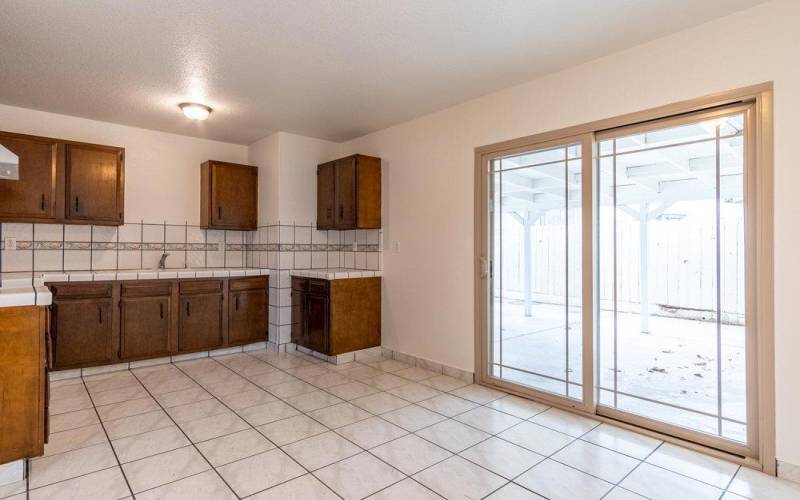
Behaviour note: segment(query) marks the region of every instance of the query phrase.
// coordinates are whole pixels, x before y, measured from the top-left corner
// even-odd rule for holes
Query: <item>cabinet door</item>
[[[327,296],[318,294],[308,293],[306,297],[306,347],[315,351],[322,353],[327,353],[328,347],[328,306],[329,302]]]
[[[56,218],[56,177],[58,144],[54,141],[0,133],[0,220],[44,220]]]
[[[243,229],[257,229],[257,203],[258,191],[257,168],[252,166],[222,163],[211,163],[211,217],[212,225],[217,227]]]
[[[125,360],[167,355],[170,351],[170,296],[155,296],[153,297],[122,297],[120,304],[121,317],[120,332],[120,358]]]
[[[112,332],[113,327],[111,310],[112,298],[93,298],[91,299],[71,299],[54,302],[53,310],[54,322],[54,365],[56,369],[60,369],[113,362],[115,359],[113,351]]]
[[[266,340],[267,321],[267,290],[232,291],[229,296],[229,344],[239,344]]]
[[[357,221],[356,212],[357,208],[356,199],[356,157],[349,157],[337,161],[335,171],[335,203],[336,207],[335,220],[336,227],[340,229],[355,229]]]
[[[67,219],[89,221],[102,224],[122,224],[123,216],[123,152],[118,149],[99,146],[67,144],[66,151],[67,205],[66,209]]]
[[[296,344],[307,347],[307,341],[305,331],[306,303],[305,292],[295,289],[291,291],[292,306],[291,313],[291,341]]]
[[[335,166],[336,162],[330,162],[318,166],[317,173],[317,227],[320,229],[331,229],[335,227],[336,220],[334,216],[335,210]]]
[[[181,295],[180,303],[179,351],[194,351],[217,347],[223,344],[222,333],[222,295],[218,293],[211,294]]]

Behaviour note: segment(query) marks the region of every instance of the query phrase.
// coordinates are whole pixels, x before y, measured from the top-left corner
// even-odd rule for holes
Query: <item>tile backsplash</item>
[[[141,221],[117,227],[57,224],[0,223],[0,272],[142,269],[156,268],[162,253],[169,253],[165,266],[170,269],[201,267],[244,267],[267,268],[279,270],[342,267],[380,271],[381,267],[381,230],[319,231],[311,224],[276,224],[260,227],[254,231],[236,231],[203,229],[197,226],[145,222]]]

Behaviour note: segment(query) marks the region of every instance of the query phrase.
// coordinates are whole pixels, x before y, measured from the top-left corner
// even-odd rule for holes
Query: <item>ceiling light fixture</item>
[[[185,102],[178,105],[186,117],[193,120],[206,120],[212,111],[210,107],[202,104],[189,102]]]

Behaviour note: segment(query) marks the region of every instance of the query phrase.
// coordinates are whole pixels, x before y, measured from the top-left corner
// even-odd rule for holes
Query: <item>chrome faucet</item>
[[[166,261],[167,257],[171,254],[167,253],[164,253],[160,258],[158,266],[159,269],[165,269]]]

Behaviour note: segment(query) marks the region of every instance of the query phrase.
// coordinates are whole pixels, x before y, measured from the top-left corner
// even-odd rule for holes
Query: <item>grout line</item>
[[[310,364],[306,365],[296,366],[286,368],[282,368],[271,363],[260,357],[253,354],[258,353],[262,351],[253,351],[249,352],[235,353],[236,354],[243,354],[248,356],[247,360],[248,359],[253,359],[265,364],[275,369],[269,372],[263,372],[246,375],[232,368],[226,364],[221,361],[220,359],[212,358],[215,362],[219,366],[231,373],[240,379],[246,381],[247,383],[255,385],[258,389],[263,391],[266,393],[271,394],[277,398],[276,401],[280,401],[289,406],[300,412],[300,414],[319,422],[318,420],[311,416],[308,412],[302,411],[295,407],[285,399],[281,397],[276,396],[270,392],[268,388],[274,385],[279,385],[287,382],[281,382],[267,386],[263,386],[255,384],[251,379],[252,378],[269,373],[282,372],[287,374],[291,376],[295,379],[311,386],[314,387],[314,391],[309,391],[308,393],[320,391],[334,396],[339,397],[328,390],[334,387],[345,384],[338,384],[334,386],[323,388],[314,385],[310,383],[305,379],[299,377],[295,375],[298,369],[308,366],[316,366],[318,365],[328,370],[324,362],[301,352],[283,353],[283,356],[291,356]],[[440,391],[440,393],[433,396],[417,402],[413,402],[406,400],[409,404],[397,409],[386,412],[376,415],[369,411],[365,410],[357,405],[353,404],[352,401],[366,397],[371,396],[369,395],[362,396],[349,400],[345,400],[342,398],[344,402],[357,407],[362,410],[369,414],[374,416],[369,418],[376,417],[380,419],[393,425],[397,425],[383,418],[383,415],[405,408],[412,406],[417,406],[442,416],[444,420],[435,423],[415,430],[412,432],[408,432],[404,427],[403,430],[407,432],[404,435],[377,445],[371,448],[366,449],[348,439],[337,432],[337,430],[356,423],[363,421],[362,420],[348,424],[344,426],[337,427],[336,429],[333,429],[324,424],[323,425],[326,429],[330,429],[325,432],[334,432],[335,434],[352,443],[358,448],[364,451],[365,451],[382,462],[386,463],[378,457],[371,453],[370,450],[383,445],[402,438],[406,437],[411,434],[413,434],[416,436],[429,442],[428,440],[423,437],[418,435],[417,433],[425,429],[446,421],[451,420],[481,431],[486,433],[483,429],[479,429],[467,423],[458,421],[456,417],[480,408],[482,407],[494,410],[504,414],[514,416],[512,417],[519,418],[518,416],[487,406],[495,401],[502,398],[497,398],[492,400],[485,403],[479,403],[472,401],[469,402],[476,404],[477,406],[456,414],[452,416],[444,415],[434,410],[429,409],[419,405],[422,401],[426,401],[435,398],[444,394],[448,394],[455,397],[469,401],[465,398],[459,398],[461,397],[451,393],[453,391],[456,391],[466,386],[462,386],[454,389],[451,391]],[[472,445],[464,450],[462,450],[457,453],[453,453],[445,448],[442,447],[436,443],[431,442],[434,445],[447,451],[453,454],[445,459],[429,466],[413,474],[417,474],[438,464],[446,460],[449,460],[453,455],[457,455],[463,459],[468,461],[470,460],[460,455],[460,454],[469,449],[480,444],[493,437],[509,442],[503,438],[498,435],[512,428],[520,425],[524,422],[529,422],[549,429],[556,432],[564,433],[556,429],[553,429],[547,426],[531,420],[533,418],[552,409],[551,407],[546,408],[546,409],[536,413],[530,417],[526,419],[521,419],[521,421],[516,424],[511,426],[496,433],[487,432],[488,437]],[[577,441],[580,440],[584,442],[588,442],[584,438],[587,434],[591,432],[599,426],[603,424],[588,417],[583,417],[594,422],[598,422],[598,424],[577,437],[571,435],[565,434],[571,438],[570,442],[565,445],[552,453],[550,455],[546,456],[545,460],[549,459],[554,461],[562,465],[573,469],[593,477],[597,477],[586,472],[571,466],[568,464],[564,464],[555,459],[551,458],[565,448],[572,445]],[[636,459],[639,463],[630,471],[621,480],[614,484],[610,482],[603,479],[607,483],[613,484],[612,488],[605,494],[607,494],[614,490],[614,488],[619,487],[619,484],[623,481],[651,455],[663,445],[662,441],[658,446],[651,451],[645,459],[639,459],[635,457],[629,457]],[[369,367],[382,372],[376,376],[380,376],[386,374],[395,374],[398,370],[394,372],[389,372],[368,364],[365,364],[368,362],[354,361],[352,368],[346,368],[341,371],[349,371],[363,367]],[[355,382],[367,385],[379,391],[373,394],[385,393],[396,397],[400,397],[378,387],[375,387],[367,382],[375,377],[369,377],[365,379],[361,379],[359,380],[351,378],[344,374],[341,374],[351,382],[345,382],[348,383]],[[198,383],[194,376],[190,375],[182,368],[178,366],[173,363],[170,363],[176,368],[183,374],[196,383],[201,390],[208,392],[208,390],[205,385]],[[210,394],[212,398],[218,401],[234,414],[241,418],[238,412],[243,410],[247,408],[238,409],[238,411],[231,408],[218,397],[212,394]],[[416,381],[408,379],[403,379],[408,382],[397,387],[400,387],[414,383],[418,384],[425,381],[426,379]],[[513,481],[530,470],[538,465],[544,461],[544,460],[534,465],[513,478],[511,481]],[[338,463],[352,457],[347,457],[343,459],[324,466],[320,468],[315,470],[320,470],[331,465]],[[298,415],[294,415],[294,416],[276,420],[263,425],[267,425],[272,423],[290,418],[296,417]],[[498,476],[503,478],[506,482],[499,488],[505,487],[510,481],[503,477],[498,475]],[[263,435],[262,433],[251,424],[245,420],[249,426],[258,432]],[[696,479],[688,477],[674,471],[669,471],[682,476],[696,481]],[[418,482],[411,477],[400,471],[404,477],[401,481],[408,477],[409,477],[416,482]],[[481,466],[480,464],[473,464],[495,474],[494,472]],[[293,443],[287,443],[282,446],[276,446],[283,451],[283,446],[287,446]],[[289,399],[307,393],[303,393],[287,397]],[[314,436],[311,436],[292,442],[296,443],[305,439],[308,439]],[[327,408],[334,405],[331,405],[309,411],[315,411],[321,409]],[[608,448],[602,446],[595,443],[590,443],[596,446],[606,449]],[[392,485],[397,483],[393,483],[383,488],[384,489],[391,487]],[[164,407],[156,400],[157,403],[164,411]],[[338,370],[329,370],[333,373],[338,373]],[[539,455],[543,454],[536,452],[532,450],[528,450]],[[395,467],[388,463],[386,464],[395,469]],[[611,451],[616,453],[620,453],[617,451],[608,449]],[[501,397],[506,397],[507,393],[502,393],[505,394]],[[223,436],[219,436],[211,439],[216,439]],[[519,486],[524,488],[524,486],[514,483]],[[145,390],[149,393],[149,391],[145,386]],[[269,487],[271,488],[278,485],[277,484]],[[274,353],[280,356],[280,353]],[[624,456],[628,456],[629,455],[620,454]],[[216,384],[208,384],[209,386]],[[426,384],[422,384],[429,388]],[[170,415],[170,419],[174,421]],[[194,360],[186,360],[189,361],[196,361]],[[422,486],[427,488],[424,484]],[[161,366],[167,366],[165,365],[158,365]],[[139,381],[138,377],[135,378]],[[187,390],[185,389],[178,389],[181,390]],[[294,459],[289,455],[292,460]],[[264,352],[270,352],[269,350]],[[191,402],[186,404],[192,404]],[[183,406],[182,404],[177,406]],[[258,406],[257,404],[252,406]],[[361,453],[357,453],[355,456]],[[306,470],[301,464],[304,470]],[[668,468],[663,470],[669,470]],[[176,391],[170,391],[173,392],[178,392]],[[341,403],[335,403],[338,404],[343,404]],[[323,373],[320,375],[325,375]],[[388,390],[395,389],[393,388]]]
[[[304,466],[295,459],[291,455],[284,451],[282,447],[273,442],[266,436],[262,433],[252,424],[246,419],[242,417],[239,413],[234,410],[223,401],[218,398],[212,394],[212,395],[218,402],[224,406],[230,411],[237,417],[246,423],[249,427],[260,435],[264,437],[267,441],[275,446],[275,449],[279,450],[291,460],[294,462],[306,472],[306,474],[310,474],[312,472]],[[175,365],[176,368],[183,374],[201,387],[207,391],[207,389],[201,384],[191,375],[189,374],[179,366]],[[239,374],[225,365],[213,358],[208,358],[213,360],[218,365],[226,369],[251,383],[253,383],[248,379]],[[270,489],[274,487],[289,481],[296,478],[292,478],[282,482],[281,483],[277,483],[269,487],[264,490],[260,490],[256,492],[252,493],[252,495],[256,495],[258,493],[262,491],[266,491],[266,489]],[[254,456],[259,455],[257,454],[249,457],[245,457],[231,462],[227,465],[241,461]],[[238,494],[232,488],[231,489],[238,498]],[[279,398],[276,395],[277,401],[284,401]],[[323,484],[330,489],[327,484],[323,483]],[[202,452],[198,451],[202,456]],[[194,361],[193,359],[188,361]],[[220,437],[225,437],[223,436],[217,436]],[[215,437],[211,439],[216,439]],[[266,453],[265,451],[261,453]],[[296,477],[301,477],[300,475]],[[288,403],[284,403],[288,405]],[[266,425],[268,424],[263,424]],[[240,432],[242,431],[237,431]],[[213,469],[213,464],[212,467]]]
[[[128,370],[132,375],[141,385],[159,407],[167,416],[184,436],[190,444],[186,446],[192,446],[195,450],[231,491],[238,499],[239,496],[226,480],[206,457],[197,447],[190,437],[186,433],[184,430],[166,410],[164,406],[160,403],[136,374],[132,370]],[[172,450],[163,453],[167,453],[176,450]]]
[[[133,491],[129,481],[120,461],[114,446],[112,445],[103,421],[94,403],[94,401],[82,376],[81,381],[87,393],[99,422],[107,440],[107,444],[111,450],[114,456],[127,487],[130,494],[133,495]]]

